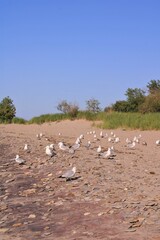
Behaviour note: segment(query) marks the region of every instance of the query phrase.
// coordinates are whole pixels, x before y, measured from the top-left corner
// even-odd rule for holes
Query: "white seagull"
[[[111,158],[113,153],[113,150],[109,147],[107,151],[104,152],[100,155],[104,158]]]
[[[76,167],[71,168],[73,169],[67,171],[63,174],[61,176],[62,178],[66,178],[66,180],[68,180],[72,179],[76,172]]]
[[[54,154],[53,149],[49,147],[51,146],[47,145],[45,148],[46,150],[45,151],[46,155],[49,155],[47,156],[52,157]]]
[[[15,161],[19,164],[24,164],[25,162],[25,160],[19,157],[18,153],[15,158]]]
[[[102,149],[100,145],[99,146],[97,149],[97,153],[99,153],[103,150]]]
[[[135,142],[131,142],[133,143],[128,143],[127,146],[128,148],[133,149],[134,149],[134,148],[136,144]]]
[[[160,144],[160,140],[156,140],[156,145],[159,146]]]
[[[69,147],[64,145],[64,143],[63,142],[59,142],[58,145],[60,150],[67,151],[69,150]]]
[[[24,149],[25,151],[28,150],[28,144],[25,144]]]

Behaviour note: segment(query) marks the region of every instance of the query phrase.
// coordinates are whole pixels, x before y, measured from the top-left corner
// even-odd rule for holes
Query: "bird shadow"
[[[77,176],[79,177],[75,177],[66,179],[66,181],[73,181],[77,180],[81,178],[81,176]]]
[[[76,176],[78,177],[66,178],[66,182],[69,181],[73,181],[77,180],[81,178],[81,176]],[[65,178],[61,176],[60,176],[57,178]]]

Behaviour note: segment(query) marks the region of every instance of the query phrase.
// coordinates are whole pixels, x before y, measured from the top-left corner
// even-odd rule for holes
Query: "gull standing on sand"
[[[49,145],[48,145],[45,147],[46,151],[45,150],[46,155],[49,155],[47,156],[52,157],[54,154],[52,147],[51,149]]]
[[[81,141],[80,137],[78,137],[75,142],[75,144],[80,144],[81,142]]]
[[[133,149],[134,149],[134,148],[136,144],[135,142],[131,142],[133,143],[128,143],[127,146],[128,148]]]
[[[64,145],[64,143],[63,142],[59,142],[58,145],[60,150],[67,151],[69,150],[69,147]]]
[[[116,143],[120,142],[120,138],[118,137],[116,137],[114,142]]]
[[[80,143],[76,144],[74,144],[71,148],[75,150],[76,150],[80,147]]]
[[[54,144],[50,144],[49,147],[50,149],[54,149]]]
[[[66,178],[66,180],[71,180],[75,174],[76,172],[76,167],[71,168],[73,169],[67,171],[59,177]]]
[[[101,154],[102,157],[104,158],[108,158],[112,157],[112,151],[110,147],[109,146],[108,150],[102,153]]]
[[[102,130],[100,133],[100,137],[103,138],[104,136]]]
[[[89,149],[91,145],[91,142],[89,140],[85,146],[88,150]]]
[[[159,146],[160,144],[160,140],[156,140],[156,145]]]
[[[26,152],[28,149],[28,144],[25,144],[24,149]]]
[[[15,158],[15,161],[19,164],[24,164],[25,162],[25,160],[19,157],[18,153]]]
[[[103,150],[102,149],[100,145],[99,146],[97,149],[97,153],[99,153]]]

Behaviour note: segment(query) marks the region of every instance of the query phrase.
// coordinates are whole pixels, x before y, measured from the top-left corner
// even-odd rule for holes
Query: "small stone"
[[[36,215],[35,214],[31,214],[27,217],[31,219],[37,218],[36,217]]]
[[[12,178],[12,179],[5,180],[7,181],[4,183],[9,183],[14,181],[15,179],[16,178]]]
[[[105,214],[105,212],[102,212],[98,213],[98,216],[101,216]]]
[[[0,233],[4,233],[8,231],[10,229],[8,228],[0,228]]]
[[[19,227],[22,226],[22,223],[16,223],[11,226],[15,227]]]
[[[84,216],[86,216],[90,215],[90,212],[86,212],[85,214],[84,212]]]
[[[47,175],[48,177],[53,176],[53,174],[51,173]]]
[[[49,228],[51,227],[47,226],[43,229],[46,230],[51,229]]]

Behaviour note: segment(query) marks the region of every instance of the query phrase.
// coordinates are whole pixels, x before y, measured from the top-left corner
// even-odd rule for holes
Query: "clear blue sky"
[[[41,114],[58,112],[56,107],[59,102],[65,99],[69,102],[77,103],[82,111],[86,106],[86,100],[93,98],[98,99],[103,108],[117,101],[126,99],[124,94],[129,87],[133,88],[137,87],[143,89],[151,79],[160,79],[160,19],[159,15],[160,5],[160,0],[0,0],[0,101],[7,96],[11,98],[17,109],[17,116],[28,119]]]

